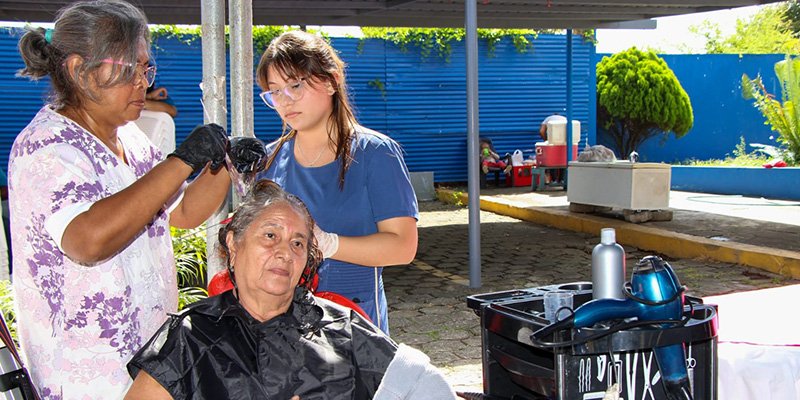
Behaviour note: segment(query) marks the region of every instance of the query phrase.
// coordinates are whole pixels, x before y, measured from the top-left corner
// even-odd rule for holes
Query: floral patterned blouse
[[[133,123],[118,128],[118,137],[126,154],[127,164],[110,151],[101,141],[72,121],[45,106],[17,137],[11,150],[9,166],[9,184],[13,261],[13,284],[15,291],[20,344],[33,381],[42,399],[113,399],[122,397],[131,382],[125,367],[132,356],[151,336],[177,307],[176,273],[168,222],[169,206],[177,202],[177,195],[130,244],[109,259],[89,266],[80,264],[67,257],[60,248],[62,234],[70,221],[97,201],[119,192],[141,177],[159,162],[161,154]]]

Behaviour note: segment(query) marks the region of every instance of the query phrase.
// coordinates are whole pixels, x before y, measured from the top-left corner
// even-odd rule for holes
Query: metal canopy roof
[[[618,25],[622,23],[673,15],[686,14],[777,2],[772,0],[548,0],[477,0],[478,27],[483,28],[600,28],[633,27],[638,25]],[[252,0],[253,23],[257,25],[325,25],[447,27],[464,27],[464,0]],[[150,24],[201,24],[200,0],[129,0],[146,11]],[[64,0],[0,0],[0,21],[52,22],[58,9],[71,2]]]

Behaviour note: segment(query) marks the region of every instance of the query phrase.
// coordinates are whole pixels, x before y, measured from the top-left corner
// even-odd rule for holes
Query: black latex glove
[[[264,143],[259,139],[252,137],[235,137],[230,140],[230,146],[228,154],[235,169],[240,173],[259,172],[266,160],[266,149]]]
[[[222,127],[214,123],[195,127],[185,141],[178,146],[168,157],[177,157],[191,167],[194,173],[200,172],[206,164],[211,162],[211,170],[218,170],[225,162],[225,156],[229,145],[226,130]]]

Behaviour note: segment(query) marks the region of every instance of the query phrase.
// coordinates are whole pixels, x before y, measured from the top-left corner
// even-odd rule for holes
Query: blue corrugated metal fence
[[[434,171],[436,181],[466,181],[467,175],[466,140],[465,59],[463,42],[454,44],[449,63],[435,55],[423,58],[414,49],[404,52],[386,41],[370,39],[361,44],[359,39],[333,37],[332,42],[347,65],[348,81],[359,119],[366,126],[390,135],[402,145],[406,153],[406,161],[411,171]],[[499,153],[510,152],[516,149],[532,149],[537,140],[540,121],[552,112],[564,113],[566,72],[565,35],[540,35],[527,53],[518,53],[509,40],[498,43],[493,57],[488,57],[485,43],[480,43],[480,135],[491,137]],[[167,88],[179,111],[176,118],[177,142],[181,142],[192,128],[203,121],[199,84],[202,78],[201,49],[199,39],[191,45],[173,38],[158,38],[154,44],[154,57],[158,66],[158,84]],[[0,53],[7,61],[0,66],[0,87],[7,96],[0,97],[0,113],[4,122],[0,127],[0,165],[6,166],[10,147],[16,134],[26,125],[41,106],[48,87],[46,79],[36,84],[13,74],[24,65],[16,49],[19,32],[4,30],[0,34]],[[576,36],[573,47],[574,117],[582,122],[582,137],[594,143],[594,120],[590,121],[590,97],[594,96],[593,45]],[[253,92],[255,103],[254,127],[258,137],[268,141],[277,138],[282,128],[280,119],[257,98],[258,87]]]

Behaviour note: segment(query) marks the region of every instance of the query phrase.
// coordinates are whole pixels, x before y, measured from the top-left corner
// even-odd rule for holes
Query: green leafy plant
[[[460,207],[464,206],[464,203],[462,202],[462,198],[465,194],[461,191],[454,191],[452,194],[453,200],[453,204]]]
[[[573,31],[578,34],[581,35],[585,42],[591,43],[595,45],[597,44],[596,33],[597,32],[593,29],[576,30]]]
[[[755,100],[754,106],[761,112],[765,119],[765,124],[770,126],[773,131],[779,133],[778,142],[785,147],[784,160],[788,165],[800,165],[800,58],[787,55],[785,59],[776,63],[774,69],[781,88],[783,103],[775,99],[775,96],[767,92],[760,75],[751,80],[746,74],[742,74],[742,93],[745,98]]]
[[[745,19],[737,19],[735,32],[729,35],[724,35],[716,22],[705,20],[701,24],[691,26],[689,30],[705,39],[705,52],[711,54],[754,54],[797,53],[800,49],[800,43],[794,30],[797,25],[798,6],[792,2],[783,2],[775,5],[765,6],[759,9],[757,13]]]
[[[580,36],[584,42],[591,43],[597,45],[596,32],[594,29],[572,29],[573,36],[574,35]],[[537,33],[542,34],[548,34],[559,35],[563,34],[564,30],[562,29],[542,29],[537,31]]]
[[[448,61],[452,51],[451,43],[463,40],[465,33],[464,28],[396,28],[374,27],[361,27],[365,38],[382,39],[394,44],[403,51],[407,51],[411,47],[419,48],[422,59],[429,57],[434,52],[441,58]],[[487,48],[490,56],[494,54],[497,43],[505,37],[510,37],[517,51],[524,53],[532,47],[531,38],[537,37],[538,31],[527,29],[478,29],[478,37],[487,41]]]
[[[187,45],[192,45],[200,38],[201,32],[200,26],[189,26],[167,25],[152,25],[150,28],[151,37],[154,41],[159,38],[173,38]]]
[[[392,43],[397,46],[403,51],[407,51],[412,46],[419,48],[422,58],[428,58],[434,50],[442,58],[448,60],[452,50],[451,43],[462,40],[464,35],[463,29],[451,28],[396,28],[374,27],[361,27],[365,38],[382,39]]]
[[[205,286],[205,276],[207,264],[207,256],[205,240],[205,226],[189,230],[171,227],[171,233],[173,249],[175,255],[178,278],[178,306],[179,310],[190,304],[208,296]]]
[[[0,280],[0,311],[6,323],[14,343],[19,347],[17,336],[17,327],[15,313],[14,293],[12,283],[8,280]]]
[[[152,38],[156,43],[158,38],[173,38],[187,45],[194,45],[200,38],[202,32],[200,26],[157,25],[150,26],[150,33]],[[287,26],[269,26],[260,25],[252,27],[252,36],[254,52],[254,57],[260,57],[260,55],[274,38],[287,31],[300,29],[299,27]],[[230,35],[229,26],[225,26],[225,31],[226,45],[230,44]],[[307,30],[310,32],[319,34],[327,39],[327,36],[316,30]]]
[[[381,96],[385,101],[386,99],[386,90],[385,85],[383,81],[377,78],[367,82],[367,86],[374,88],[380,92]]]
[[[253,26],[253,40],[254,54],[258,59],[273,39],[290,30],[296,30],[300,28],[284,26]],[[309,30],[309,32],[317,32],[315,31]],[[226,33],[228,32],[226,27]]]
[[[381,39],[392,43],[405,51],[414,46],[419,47],[422,58],[427,58],[434,52],[440,57],[448,61],[452,50],[451,43],[463,40],[465,33],[464,29],[458,28],[401,28],[361,27],[364,38]],[[528,29],[478,29],[478,37],[486,41],[489,57],[493,56],[497,44],[505,37],[509,37],[518,52],[523,53],[533,48],[531,40],[538,36],[539,31]],[[151,36],[156,44],[158,38],[174,38],[188,45],[193,45],[201,37],[201,26],[153,25],[150,29]],[[301,29],[295,26],[266,26],[260,25],[253,27],[253,45],[256,56],[260,55],[274,38],[287,31]],[[581,35],[587,40],[594,41],[594,30],[581,31]],[[329,39],[323,31],[317,30],[307,30],[317,34]],[[225,26],[226,43],[229,44],[229,27]],[[358,44],[359,52],[363,47],[363,40]]]
[[[664,60],[651,51],[641,51],[634,47],[623,52],[604,57],[597,66],[597,91],[598,121],[610,134],[615,148],[620,156],[625,157],[640,146],[647,139],[660,134],[667,135],[671,130],[677,139],[684,136],[693,125],[693,112],[689,97],[673,72]]]
[[[477,33],[479,38],[486,41],[487,45],[487,52],[489,57],[494,57],[496,46],[503,38],[508,37],[510,38],[518,53],[526,53],[532,46],[531,39],[538,37],[538,32],[534,30],[522,29],[478,29]]]
[[[782,18],[785,22],[787,26],[788,31],[795,37],[800,36],[800,2],[797,0],[791,0],[786,2],[786,7],[782,14]]]

